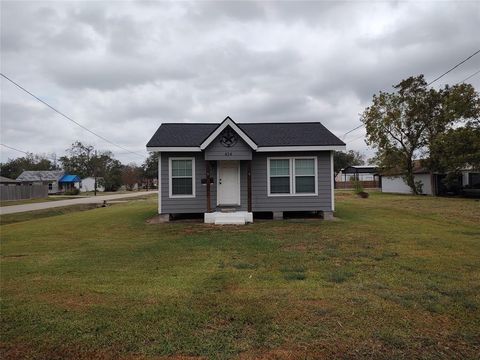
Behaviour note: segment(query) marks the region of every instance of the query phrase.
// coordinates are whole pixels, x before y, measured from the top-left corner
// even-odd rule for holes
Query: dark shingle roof
[[[311,146],[346,145],[319,122],[302,123],[237,123],[237,126],[243,130],[258,146]],[[161,125],[148,143],[146,147],[190,147],[199,146],[218,126],[218,124],[194,123],[167,123]]]
[[[58,171],[54,170],[56,171],[23,171],[17,179],[17,180],[22,181],[56,181],[61,178],[64,174],[64,171]]]
[[[16,180],[1,176],[0,177],[0,183],[8,183],[6,184],[10,183],[15,184],[13,183],[18,183],[18,181]]]

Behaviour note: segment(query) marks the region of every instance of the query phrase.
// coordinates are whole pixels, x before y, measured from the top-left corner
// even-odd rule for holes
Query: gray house
[[[162,124],[147,144],[147,151],[159,153],[159,189],[158,210],[164,220],[168,220],[171,214],[188,213],[204,213],[205,222],[219,224],[242,224],[253,221],[253,212],[272,212],[275,219],[282,218],[284,212],[317,211],[323,213],[324,218],[331,218],[334,210],[333,150],[345,150],[345,144],[318,122],[296,123],[236,123],[228,116],[222,123],[174,123]]]
[[[53,194],[62,193],[66,191],[74,189],[75,184],[81,181],[79,177],[75,175],[67,175],[64,171],[60,170],[50,170],[48,171],[24,171],[18,176],[16,180],[25,185],[39,185],[43,184],[48,186],[48,194]]]

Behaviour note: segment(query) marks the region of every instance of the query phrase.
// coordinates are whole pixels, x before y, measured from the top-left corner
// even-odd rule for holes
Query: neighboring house
[[[1,176],[0,177],[0,186],[16,186],[21,184],[19,181],[12,179]]]
[[[85,192],[94,191],[95,189],[95,178],[93,177],[88,177],[83,179],[82,179],[80,183],[79,182],[78,187],[81,192]],[[101,192],[105,191],[105,190],[104,186],[100,185],[100,184],[103,179],[104,178],[97,178],[97,191]]]
[[[79,176],[75,175],[65,174],[59,181],[59,188],[61,192],[70,191],[76,188],[78,189],[81,179]]]
[[[33,185],[44,184],[48,186],[48,193],[51,194],[63,193],[64,192],[73,189],[76,183],[80,182],[80,178],[76,175],[71,175],[67,174],[63,171],[59,170],[52,171],[25,171],[16,179],[23,184],[29,185]]]
[[[462,188],[480,188],[480,173],[468,170],[464,170],[457,180],[457,189],[448,189],[443,181],[447,174],[432,173],[421,165],[421,160],[416,160],[414,163],[414,176],[415,182],[421,182],[422,186],[421,194],[426,195],[443,195],[451,193],[460,192]],[[381,186],[382,192],[393,193],[411,194],[411,190],[404,180],[402,175],[398,174],[388,174],[381,177]]]
[[[324,218],[332,218],[334,209],[334,189],[333,150],[345,150],[345,144],[318,122],[298,123],[236,123],[229,116],[221,123],[172,123],[162,124],[147,144],[148,152],[159,152],[159,212],[166,221],[172,213],[204,213],[205,222],[220,224],[253,222],[253,212],[272,212],[275,219],[282,218],[284,212],[307,211],[323,212]]]
[[[351,178],[361,181],[376,181],[379,176],[377,168],[378,167],[366,165],[356,165],[354,166],[349,166],[343,169],[338,173],[336,177],[336,181],[341,182],[346,182],[351,180]]]

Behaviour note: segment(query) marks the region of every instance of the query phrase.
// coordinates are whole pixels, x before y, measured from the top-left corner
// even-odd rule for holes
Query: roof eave
[[[147,146],[147,151],[150,152],[202,152],[201,148],[197,146],[193,147],[169,146],[171,147],[153,146]]]
[[[278,152],[299,151],[337,151],[346,150],[346,145],[315,145],[313,146],[266,146],[258,147],[257,152]]]

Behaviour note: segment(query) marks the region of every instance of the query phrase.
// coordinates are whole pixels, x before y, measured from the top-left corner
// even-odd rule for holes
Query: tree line
[[[127,164],[123,164],[109,151],[99,151],[90,145],[86,145],[79,141],[75,141],[67,151],[66,149],[66,154],[58,159],[58,162],[41,154],[28,154],[25,156],[12,159],[0,164],[0,175],[9,178],[16,179],[23,171],[58,170],[62,170],[67,173],[77,175],[81,178],[94,177],[98,178],[98,184],[104,187],[106,191],[117,191],[122,185],[131,190],[137,183],[140,187],[141,183],[150,188],[153,187],[153,179],[157,178],[158,160],[158,155],[151,154],[140,167],[133,163]]]
[[[423,76],[410,77],[393,86],[394,92],[383,92],[373,95],[372,102],[361,115],[361,119],[366,129],[366,143],[376,150],[376,156],[371,160],[383,174],[400,174],[411,189],[413,194],[420,194],[422,185],[415,181],[415,170],[419,160],[422,167],[433,173],[447,174],[446,183],[453,183],[462,170],[480,170],[480,96],[472,85],[463,83],[436,89],[429,87]],[[158,175],[158,153],[151,153],[141,166],[130,164],[124,165],[108,151],[97,151],[93,146],[85,145],[77,141],[68,149],[66,155],[59,158],[60,166],[41,155],[30,154],[24,157],[9,160],[0,164],[0,175],[15,179],[23,170],[53,170],[62,168],[66,172],[84,177],[93,176],[100,177],[106,190],[115,191],[123,184],[129,188],[143,179],[151,184]],[[351,150],[347,152],[335,152],[334,161],[335,173],[350,165],[363,165],[365,160],[361,153]]]

